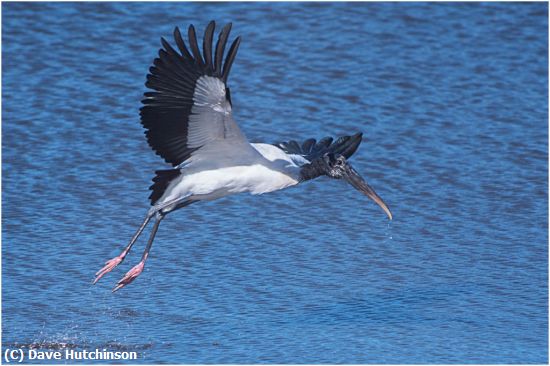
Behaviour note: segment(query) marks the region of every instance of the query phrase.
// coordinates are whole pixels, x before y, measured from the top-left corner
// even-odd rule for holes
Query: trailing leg
[[[97,283],[103,276],[111,271],[118,265],[122,262],[146,226],[154,215],[154,213],[149,212],[145,219],[132,238],[129,243],[124,249],[121,254],[111,259],[106,262],[104,267],[98,271],[95,275],[96,276],[93,282],[93,284]]]
[[[149,255],[152,244],[160,223],[164,216],[163,214],[157,213],[157,218],[152,230],[146,247],[144,251],[140,262],[129,271],[126,274],[117,284],[113,290],[113,293],[126,285],[131,283],[135,278],[141,274],[144,268],[145,263]]]

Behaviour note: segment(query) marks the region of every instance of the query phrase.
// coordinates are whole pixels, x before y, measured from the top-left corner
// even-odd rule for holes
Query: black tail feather
[[[161,198],[169,184],[172,181],[180,175],[181,171],[178,169],[169,169],[167,170],[159,170],[155,171],[156,176],[151,180],[155,183],[148,188],[153,191],[149,197],[151,201],[151,205],[153,205]]]

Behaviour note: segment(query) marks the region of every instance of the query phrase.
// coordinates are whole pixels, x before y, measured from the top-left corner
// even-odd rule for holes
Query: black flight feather
[[[312,138],[309,139],[303,142],[302,147],[302,151],[307,154],[311,152],[312,148],[315,146],[316,140]]]
[[[301,155],[309,161],[311,161],[322,156],[326,153],[338,153],[342,155],[347,159],[353,155],[362,141],[362,133],[358,133],[352,136],[346,136],[338,138],[333,144],[333,137],[324,137],[318,142],[314,139],[309,139],[303,142],[301,146],[294,140],[274,144],[288,154],[292,154]]]
[[[196,63],[201,69],[204,67],[204,63],[199,50],[196,35],[195,29],[193,25],[190,25],[188,29],[188,34],[190,46],[192,52]]]
[[[223,56],[228,37],[230,33],[232,25],[233,24],[229,23],[225,25],[220,34],[216,46],[216,52],[214,61],[215,71],[216,75],[221,76],[221,71],[223,60]]]
[[[228,40],[231,24],[226,25],[221,31],[216,46],[214,56],[212,46],[215,23],[210,21],[203,38],[203,56],[200,52],[194,26],[190,25],[188,35],[189,39],[188,48],[182,37],[179,28],[175,27],[173,34],[179,53],[165,38],[161,39],[162,47],[149,70],[145,83],[146,87],[153,90],[144,93],[143,105],[140,110],[141,122],[144,127],[147,140],[152,149],[166,161],[174,166],[178,166],[190,157],[192,152],[199,148],[187,148],[188,121],[193,107],[193,96],[198,79],[203,76],[211,76],[219,78],[226,85],[226,99],[230,102],[230,95],[227,86],[227,78],[232,64],[236,55],[240,39],[238,37],[232,44],[224,62],[224,51]],[[157,185],[153,191],[160,192],[162,185]]]
[[[231,46],[226,57],[226,59],[223,68],[222,76],[221,76],[224,83],[228,82],[227,81],[232,64],[236,56],[240,42],[241,38],[237,37]]]
[[[181,53],[186,60],[192,62],[193,58],[187,48],[184,41],[183,40],[180,31],[178,27],[175,27],[174,32],[174,38],[177,45]]]
[[[213,34],[215,26],[215,22],[211,21],[207,26],[203,40],[203,54],[206,66],[207,72],[211,76],[214,71],[212,61],[212,50]]]

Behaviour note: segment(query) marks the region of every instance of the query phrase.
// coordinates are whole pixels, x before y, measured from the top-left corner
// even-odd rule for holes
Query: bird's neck
[[[320,176],[325,174],[325,172],[321,165],[316,161],[315,160],[311,163],[309,163],[302,166],[300,170],[300,179],[299,177],[300,182],[309,180],[314,179]]]

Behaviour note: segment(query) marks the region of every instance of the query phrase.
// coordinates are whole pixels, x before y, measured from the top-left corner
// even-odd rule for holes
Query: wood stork
[[[212,200],[236,193],[247,192],[256,195],[283,189],[322,176],[345,180],[376,202],[386,213],[391,221],[392,215],[386,204],[347,161],[355,152],[362,140],[362,133],[341,137],[334,142],[330,136],[319,140],[309,139],[300,144],[295,141],[274,144],[250,143],[233,119],[231,97],[227,82],[241,40],[238,36],[230,46],[224,61],[224,52],[231,28],[231,23],[226,25],[220,32],[215,48],[212,41],[216,24],[212,20],[206,28],[203,40],[203,51],[201,56],[194,26],[188,27],[189,50],[186,45],[178,28],[174,29],[174,37],[179,53],[162,37],[162,47],[147,76],[146,87],[152,90],[144,93],[143,105],[140,110],[141,120],[149,146],[174,168],[157,171],[150,188],[152,192],[150,196],[151,206],[143,222],[120,255],[106,262],[105,266],[96,273],[94,284],[123,261],[138,238],[151,219],[156,219],[140,262],[129,271],[114,287],[113,292],[130,283],[142,272],[161,220],[169,213],[199,201]]]

